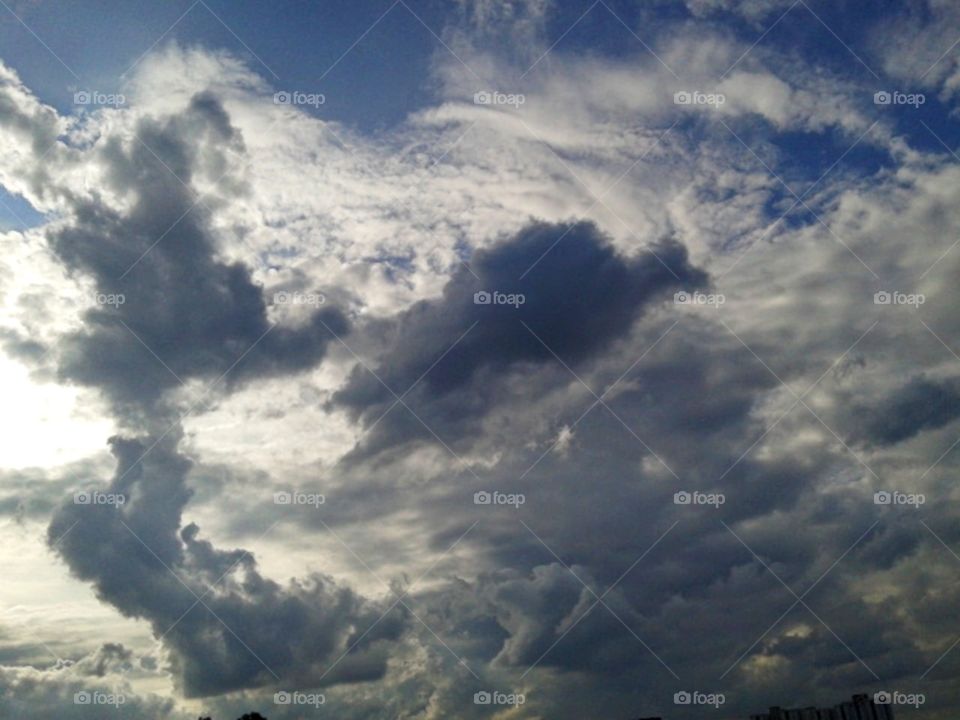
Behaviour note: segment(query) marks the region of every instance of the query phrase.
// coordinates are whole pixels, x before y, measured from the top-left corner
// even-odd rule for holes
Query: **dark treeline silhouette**
[[[877,693],[872,699],[869,695],[860,693],[852,696],[851,700],[826,708],[809,707],[794,709],[785,709],[777,706],[770,708],[769,712],[751,715],[749,720],[894,720],[894,716],[889,693]],[[637,720],[661,720],[660,716],[659,717],[640,718]]]
[[[266,720],[268,719],[257,712],[247,713],[237,720]],[[204,717],[201,717],[197,720],[212,720],[212,718],[208,716]]]

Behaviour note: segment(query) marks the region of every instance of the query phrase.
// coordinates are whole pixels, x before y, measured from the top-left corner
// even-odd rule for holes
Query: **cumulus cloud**
[[[42,670],[33,667],[3,665],[0,669],[0,688],[6,715],[13,720],[24,720],[31,718],[50,720],[68,715],[79,718],[100,718],[107,712],[118,718],[139,718],[149,720],[185,720],[189,715],[177,709],[173,701],[153,694],[141,695],[133,692],[126,676],[126,661],[132,653],[122,645],[107,644],[75,662],[67,662]]]
[[[389,608],[370,602],[321,575],[302,578],[285,587],[260,575],[254,557],[244,550],[219,551],[200,537],[197,525],[181,526],[181,515],[190,495],[183,482],[190,462],[175,451],[176,440],[166,440],[149,452],[145,442],[115,437],[111,444],[118,463],[118,471],[107,489],[91,491],[122,499],[120,504],[70,501],[59,509],[49,527],[49,538],[76,576],[93,584],[100,598],[116,607],[123,614],[148,620],[154,632],[171,651],[172,669],[185,696],[194,697],[278,683],[283,679],[307,684],[326,678],[327,683],[379,678],[384,673],[386,659],[381,641],[396,638],[404,624],[401,610],[382,620]]]

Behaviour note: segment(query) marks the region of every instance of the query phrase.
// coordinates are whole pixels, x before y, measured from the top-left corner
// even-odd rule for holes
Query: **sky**
[[[960,315],[960,247],[960,7],[948,0],[568,0],[87,1],[0,0],[0,460],[0,718],[232,719],[255,711],[272,720],[335,717],[345,720],[743,719],[772,707],[832,707],[858,693],[892,704],[897,719],[948,720],[960,713]]]

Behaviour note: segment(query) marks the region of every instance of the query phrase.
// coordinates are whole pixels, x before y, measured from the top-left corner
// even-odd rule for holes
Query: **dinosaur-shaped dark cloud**
[[[436,418],[446,440],[454,443],[470,432],[472,422],[489,410],[510,372],[539,370],[558,364],[554,354],[575,369],[595,357],[624,335],[651,304],[661,302],[673,289],[698,287],[706,283],[706,275],[689,264],[685,248],[669,240],[630,258],[620,255],[593,223],[581,222],[571,226],[535,222],[490,248],[481,251],[448,281],[440,298],[422,301],[395,317],[367,329],[388,340],[373,372],[362,366],[355,367],[346,386],[333,397],[333,405],[342,407],[367,424],[372,424],[394,404],[396,398],[423,377],[408,401],[415,410]],[[364,455],[425,434],[422,425],[408,414],[392,413],[369,435],[356,455]]]

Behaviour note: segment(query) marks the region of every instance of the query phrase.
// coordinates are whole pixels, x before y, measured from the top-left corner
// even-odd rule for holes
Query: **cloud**
[[[249,268],[238,262],[228,264],[216,259],[217,247],[204,199],[191,186],[198,174],[218,184],[229,171],[226,152],[242,152],[243,145],[216,97],[200,93],[191,100],[185,113],[161,122],[141,120],[126,144],[116,137],[106,142],[101,154],[115,191],[125,196],[128,207],[120,212],[95,201],[78,201],[73,208],[75,221],[51,231],[49,242],[69,269],[92,276],[105,303],[86,312],[85,329],[63,339],[60,366],[62,378],[99,387],[122,409],[152,407],[164,393],[193,378],[216,379],[229,373],[228,386],[250,377],[302,370],[314,365],[322,358],[332,333],[348,333],[346,315],[334,308],[319,309],[303,329],[271,328],[262,288],[252,281]]]
[[[336,393],[331,401],[371,425],[395,403],[394,393],[404,392],[422,377],[424,381],[410,399],[423,410],[422,400],[441,407],[447,437],[456,440],[469,431],[469,422],[497,397],[495,390],[512,371],[529,375],[556,364],[554,353],[576,369],[626,334],[648,305],[661,301],[675,289],[701,287],[706,276],[688,264],[685,249],[673,242],[661,242],[631,258],[622,257],[591,223],[580,222],[568,225],[533,223],[501,243],[481,251],[447,283],[439,299],[422,301],[394,318],[375,324],[371,331],[390,340],[374,370],[358,364],[345,387]],[[417,429],[409,422],[403,431],[393,419],[385,421],[369,439],[370,447],[382,449],[396,443],[389,434]]]
[[[753,23],[758,25],[766,18],[775,12],[783,13],[794,4],[791,0],[686,0],[686,5],[692,14],[698,17],[703,17],[726,13],[736,14]]]
[[[193,379],[226,379],[229,390],[251,379],[306,370],[318,364],[334,336],[350,332],[345,313],[331,306],[317,310],[299,327],[274,327],[262,291],[244,263],[220,261],[210,207],[222,204],[221,194],[244,193],[227,154],[242,155],[245,147],[218,98],[199,92],[174,117],[137,119],[128,137],[119,132],[103,138],[91,152],[106,182],[105,193],[81,195],[61,184],[59,193],[68,215],[48,227],[49,246],[70,272],[92,278],[101,303],[83,313],[83,329],[60,338],[57,356],[60,378],[102,390],[123,425],[141,435],[116,436],[110,440],[118,468],[105,492],[84,482],[95,500],[84,505],[71,497],[54,512],[47,538],[76,576],[93,584],[100,598],[127,616],[145,619],[170,651],[171,670],[186,697],[202,696],[279,683],[350,682],[380,678],[386,670],[385,640],[396,640],[405,625],[400,609],[388,614],[382,604],[367,600],[322,574],[308,575],[284,587],[260,575],[252,555],[243,550],[219,551],[200,537],[197,525],[182,525],[182,512],[190,497],[185,478],[192,463],[176,449],[182,435],[172,391]],[[52,134],[39,132],[50,112],[13,115],[13,131],[35,131],[34,151]],[[102,493],[128,502],[98,506]],[[110,659],[93,660],[95,673]],[[32,106],[30,100],[20,96],[20,105]]]
[[[40,103],[22,84],[18,75],[4,64],[0,64],[0,121],[4,130],[0,139],[0,179],[6,188],[27,198],[38,209],[49,209],[53,207],[59,187],[48,166],[33,161],[53,149],[55,159],[59,155],[61,161],[67,161],[68,153],[57,147],[57,138],[67,130],[68,123],[58,116],[53,109]],[[60,163],[52,163],[53,168]]]
[[[75,662],[67,662],[42,670],[27,666],[0,666],[0,694],[3,698],[5,713],[12,720],[52,720],[66,716],[92,720],[102,717],[106,711],[113,717],[124,719],[155,720],[187,720],[188,715],[177,709],[173,700],[153,694],[138,694],[133,692],[128,681],[126,660],[132,652],[122,646],[109,643]]]
[[[508,37],[515,51],[520,51],[526,57],[538,52],[543,39],[552,4],[551,0],[458,0],[461,11],[468,21],[472,31],[469,35],[475,40],[482,39],[486,42],[502,42]]]
[[[190,495],[184,481],[190,462],[175,451],[176,440],[165,440],[148,452],[146,442],[114,437],[111,444],[118,463],[117,473],[102,497],[123,497],[121,504],[97,504],[96,498],[85,504],[68,501],[56,512],[47,536],[76,576],[93,584],[100,599],[113,605],[126,616],[148,619],[154,633],[171,652],[172,670],[184,695],[194,697],[281,683],[347,682],[380,678],[385,670],[384,640],[395,640],[405,624],[400,609],[382,618],[388,608],[360,597],[323,575],[306,576],[284,587],[260,575],[253,555],[243,550],[221,551],[200,537],[197,525],[181,526],[181,515]]]
[[[929,88],[937,91],[943,102],[953,101],[960,90],[960,67],[955,54],[951,52],[960,28],[960,14],[955,4],[944,0],[919,0],[902,5],[893,16],[883,16],[876,18],[870,27],[870,49],[880,58],[884,72],[906,86],[898,89],[902,92],[913,92]]]
[[[62,496],[47,535],[71,571],[124,616],[146,621],[183,693],[241,713],[279,687],[324,687],[344,716],[483,716],[469,695],[487,685],[512,686],[531,663],[529,713],[543,716],[679,714],[671,692],[695,684],[729,692],[731,715],[796,701],[833,704],[850,689],[911,682],[953,642],[954,559],[910,513],[873,505],[873,492],[895,486],[929,493],[924,520],[950,547],[956,544],[953,357],[917,319],[947,339],[957,330],[949,231],[957,222],[956,170],[881,126],[865,140],[886,151],[880,170],[841,156],[868,120],[855,99],[862,88],[760,48],[724,86],[730,101],[722,116],[790,184],[820,175],[788,152],[793,131],[815,132],[837,168],[796,214],[778,221],[792,201],[763,165],[707,112],[690,115],[670,102],[673,84],[652,59],[556,57],[518,113],[464,103],[477,85],[443,66],[443,102],[377,139],[269,102],[266,84],[224,55],[172,48],[145,62],[144,73],[165,89],[138,106],[78,120],[58,118],[10,79],[2,178],[56,215],[43,229],[62,265],[104,294],[123,292],[125,303],[83,311],[73,326],[57,313],[5,336],[23,354],[54,346],[62,379],[103,390],[123,428],[110,443],[117,466],[106,485],[102,463],[50,473],[18,473],[3,509],[33,518]],[[716,31],[694,36],[689,26],[664,34],[656,49],[698,81],[745,50]],[[428,574],[406,600],[427,628],[376,596],[357,556],[380,577]],[[270,490],[299,487],[326,492],[329,513],[287,513],[270,502]],[[325,293],[324,308],[289,312],[265,300],[278,289]],[[921,310],[872,304],[877,289],[915,288],[930,298]],[[194,386],[226,373],[226,391],[177,424]],[[725,294],[720,307],[675,306],[672,292],[697,288]],[[477,506],[474,491],[524,492],[522,508]],[[124,666],[126,652],[114,648],[84,663],[93,676]],[[41,142],[62,132],[41,181],[29,181]],[[930,682],[946,704],[957,660],[948,655]],[[676,504],[681,490],[724,494],[722,508]],[[80,489],[124,495],[120,506],[71,503]],[[517,306],[473,301],[481,291],[513,295]],[[202,444],[217,432],[234,438],[213,457]],[[795,598],[785,586],[810,596],[774,625]],[[102,180],[90,190],[77,180],[85,171]],[[120,276],[170,227],[125,277]]]
[[[857,414],[861,419],[857,425],[861,438],[874,443],[887,445],[905,441],[925,431],[941,428],[960,416],[960,385],[955,377],[939,380],[918,376],[879,401],[859,408]]]

